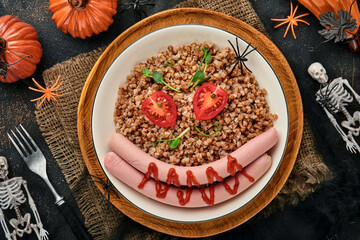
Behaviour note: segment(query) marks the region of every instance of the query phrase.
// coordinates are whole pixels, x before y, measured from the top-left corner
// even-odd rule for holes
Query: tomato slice
[[[157,91],[151,95],[151,96],[144,100],[142,104],[142,111],[147,117],[151,122],[161,127],[169,127],[174,126],[176,121],[177,115],[177,111],[175,103],[173,99],[167,94],[161,91]]]
[[[205,83],[197,90],[194,96],[193,103],[193,107],[196,119],[201,120],[205,120],[210,119],[214,117],[223,110],[226,104],[228,99],[228,95],[226,91],[222,88],[218,87],[211,83]]]

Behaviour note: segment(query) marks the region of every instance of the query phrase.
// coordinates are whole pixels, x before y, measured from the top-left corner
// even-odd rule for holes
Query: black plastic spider
[[[324,107],[333,115],[337,112],[338,112],[341,110],[335,106],[334,105],[330,100],[331,100],[329,96],[330,96],[331,92],[338,87],[339,84],[338,83],[334,85],[331,89],[329,89],[330,83],[331,82],[329,82],[326,87],[325,92],[324,94],[322,90],[323,85],[321,83],[320,88],[320,89],[316,94],[317,100],[320,104],[320,105]]]
[[[244,67],[250,72],[252,71],[246,66],[245,61],[249,60],[245,57],[255,50],[257,49],[255,48],[249,43],[242,55],[239,49],[238,38],[236,38],[236,50],[233,44],[232,44],[229,39],[228,41],[236,54],[235,59],[231,64],[225,65],[225,67],[229,66],[234,65],[230,73],[230,76],[237,65],[240,65],[241,72],[243,75],[243,67]],[[253,48],[253,49],[248,52],[247,52],[250,46]]]
[[[143,15],[146,17],[148,16],[144,9],[140,6],[147,6],[145,5],[155,6],[155,4],[151,2],[148,1],[150,0],[130,0],[133,2],[129,3],[125,3],[122,5],[127,6],[127,8],[121,11],[129,10],[127,9],[133,8],[133,10],[137,12],[141,20]]]
[[[102,198],[99,204],[100,205],[101,205],[103,201],[106,197],[107,194],[108,205],[110,202],[110,190],[114,192],[112,193],[115,193],[117,197],[119,197],[118,193],[112,188],[114,187],[111,182],[107,179],[106,182],[104,181],[100,178],[96,176],[90,174],[91,177],[98,179],[99,180],[90,179],[89,181],[98,183],[102,185],[104,190],[104,193]]]

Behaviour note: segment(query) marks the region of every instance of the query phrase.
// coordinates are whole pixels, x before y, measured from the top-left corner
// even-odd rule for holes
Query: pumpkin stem
[[[16,61],[16,62],[8,64],[9,63],[5,63],[6,66],[9,66],[17,64],[19,62],[25,58],[31,58],[34,56],[30,55],[25,55],[27,56],[24,56]]]
[[[68,0],[69,4],[75,8],[84,8],[86,4],[87,1],[85,0]]]

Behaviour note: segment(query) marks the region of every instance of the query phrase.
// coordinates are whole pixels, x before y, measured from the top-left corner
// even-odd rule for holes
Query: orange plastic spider
[[[43,100],[38,104],[37,108],[39,108],[45,100],[46,99],[50,102],[51,99],[54,99],[57,104],[58,102],[58,100],[54,97],[57,96],[64,96],[61,94],[57,94],[52,92],[54,91],[60,87],[63,82],[62,80],[58,85],[58,81],[59,82],[61,76],[59,75],[56,81],[52,87],[46,89],[39,84],[34,78],[32,79],[35,84],[38,88],[39,89],[37,89],[30,87],[28,88],[34,91],[44,93],[41,97],[34,99],[31,100],[31,102],[40,100],[41,99]]]
[[[291,1],[291,8],[290,15],[286,16],[288,17],[284,19],[270,19],[273,21],[283,21],[283,23],[281,23],[275,26],[274,28],[277,28],[287,23],[289,23],[288,24],[287,28],[283,37],[285,38],[287,34],[290,27],[291,26],[292,33],[295,39],[296,39],[296,36],[294,30],[294,25],[297,26],[298,26],[298,22],[302,22],[308,25],[310,25],[309,23],[303,20],[299,19],[300,18],[309,15],[309,13],[306,13],[295,17],[295,14],[298,8],[298,4],[296,7],[294,11],[293,10],[293,5]]]

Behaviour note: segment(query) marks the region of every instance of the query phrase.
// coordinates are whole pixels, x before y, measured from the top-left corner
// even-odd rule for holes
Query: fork
[[[49,180],[46,170],[46,159],[45,157],[35,142],[29,134],[20,123],[20,128],[24,134],[23,135],[19,129],[15,127],[17,135],[11,130],[13,137],[8,133],[7,134],[10,140],[25,162],[30,170],[39,176],[43,179],[50,189],[55,198],[55,203],[58,208],[71,228],[75,236],[79,239],[90,239],[86,231],[76,216],[71,208],[65,200],[57,192]]]

